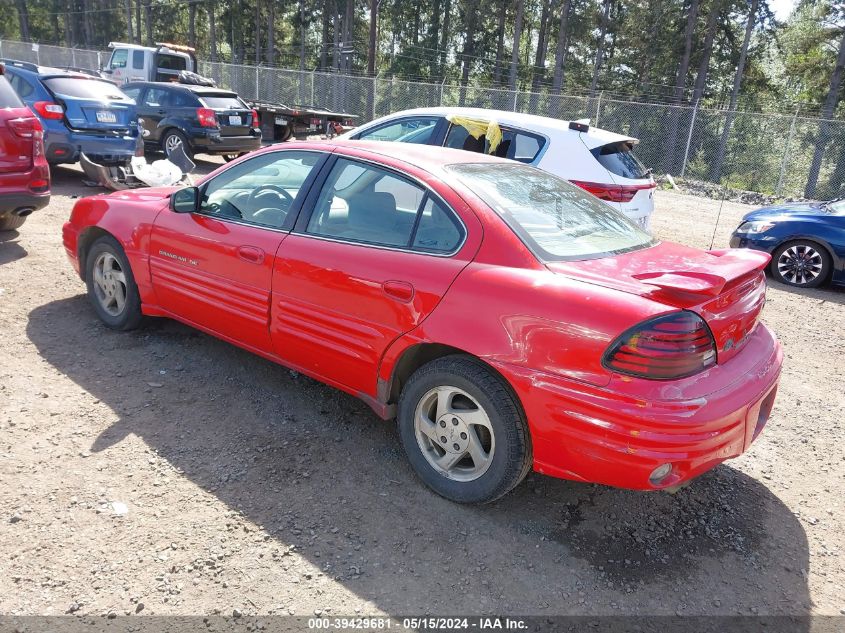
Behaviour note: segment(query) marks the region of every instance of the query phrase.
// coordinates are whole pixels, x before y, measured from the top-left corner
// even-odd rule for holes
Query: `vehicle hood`
[[[813,217],[829,215],[822,202],[793,202],[791,203],[785,203],[763,207],[750,212],[743,217],[743,221],[770,220],[785,220],[801,218],[811,216]]]
[[[180,187],[169,186],[167,187],[147,187],[127,190],[111,193],[107,197],[111,199],[117,199],[132,202],[153,202],[169,198],[171,194]]]
[[[739,280],[762,271],[771,259],[768,254],[748,249],[732,249],[707,251],[669,242],[659,242],[653,246],[618,255],[588,260],[547,263],[547,267],[554,272],[564,274],[572,278],[642,296],[650,297],[672,306],[686,308],[698,305],[706,300],[717,296]]]

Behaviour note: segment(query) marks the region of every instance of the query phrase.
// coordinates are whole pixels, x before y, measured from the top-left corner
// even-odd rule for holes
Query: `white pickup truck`
[[[168,43],[157,43],[155,47],[149,47],[112,41],[108,46],[112,51],[110,58],[101,72],[106,77],[119,85],[134,81],[179,82],[188,73],[197,74],[197,62],[194,48]],[[196,80],[189,83],[201,83]]]

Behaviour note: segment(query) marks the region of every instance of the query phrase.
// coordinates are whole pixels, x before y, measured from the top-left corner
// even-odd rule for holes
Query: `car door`
[[[269,330],[271,282],[275,253],[287,235],[317,166],[327,154],[315,151],[280,150],[260,155],[232,166],[205,183],[199,188],[199,203],[194,213],[178,213],[168,209],[158,214],[152,230],[149,261],[152,284],[160,307],[175,316],[253,350],[270,354],[272,348]]]
[[[321,184],[315,185],[291,235],[280,246],[273,271],[273,317],[271,329],[276,354],[288,363],[354,393],[376,394],[377,367],[388,345],[398,337],[416,327],[430,314],[460,271],[468,264],[481,242],[478,221],[465,207],[462,217],[433,190],[402,173],[353,158],[335,156]],[[463,204],[457,197],[451,205]]]
[[[143,137],[146,142],[156,142],[160,141],[161,130],[160,126],[161,122],[167,115],[167,104],[169,92],[168,88],[146,87],[137,101],[137,111]]]

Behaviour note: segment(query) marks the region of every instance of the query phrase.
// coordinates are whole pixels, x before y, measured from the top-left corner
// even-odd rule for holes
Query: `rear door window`
[[[0,76],[0,108],[19,108],[23,107],[23,104],[15,91],[5,77]]]
[[[543,136],[526,131],[506,126],[500,126],[502,134],[502,139],[493,152],[492,155],[528,164],[532,163],[537,157],[547,141]],[[446,137],[445,146],[480,153],[489,153],[490,142],[483,136],[477,139],[471,136],[466,128],[452,123]]]
[[[52,77],[44,80],[43,82],[51,92],[61,97],[113,101],[122,101],[131,102],[130,98],[111,82],[79,77]]]
[[[132,68],[137,70],[144,69],[144,51],[138,50],[134,50],[132,58]]]
[[[34,88],[28,81],[24,80],[21,76],[10,74],[8,76],[11,86],[20,98],[25,99],[34,93]]]
[[[600,164],[613,174],[622,177],[630,179],[647,179],[651,171],[645,167],[633,153],[633,143],[623,141],[621,142],[613,143],[594,148],[590,151]]]

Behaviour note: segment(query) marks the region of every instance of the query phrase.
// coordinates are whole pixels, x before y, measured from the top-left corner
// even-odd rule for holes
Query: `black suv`
[[[222,155],[228,160],[261,147],[261,135],[258,116],[236,93],[217,88],[185,84],[150,82],[131,82],[122,86],[120,90],[136,101],[140,130],[147,150],[162,150],[168,157],[180,144],[190,158],[196,153],[202,153]]]

